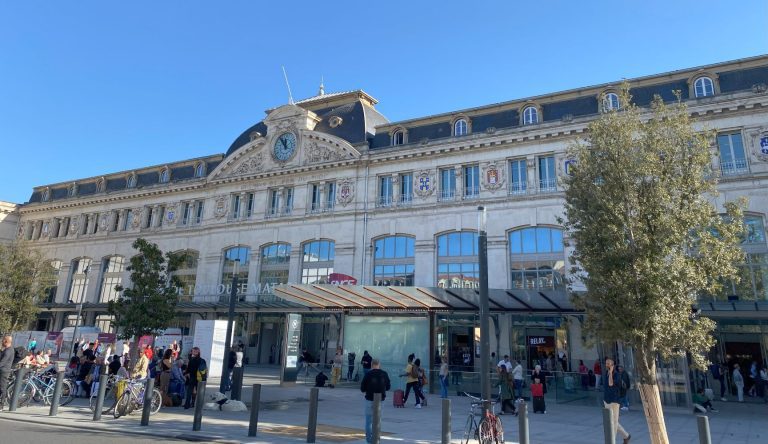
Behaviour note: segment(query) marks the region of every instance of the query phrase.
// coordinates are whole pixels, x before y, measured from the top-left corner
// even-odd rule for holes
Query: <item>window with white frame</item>
[[[617,94],[612,92],[610,92],[603,95],[603,111],[607,111],[618,110],[620,107],[619,98]]]
[[[237,219],[240,217],[241,213],[241,198],[240,194],[233,194],[231,198],[232,202],[232,209],[231,218],[233,219]]]
[[[73,197],[77,196],[78,188],[78,187],[77,183],[72,183],[68,189],[68,195],[69,197]]]
[[[195,293],[197,268],[199,260],[199,253],[194,250],[183,250],[175,253],[184,257],[184,259],[177,269],[173,272],[173,276],[177,277],[180,282],[180,284],[177,290],[181,300],[191,301]]]
[[[451,168],[445,168],[440,170],[440,200],[452,200],[455,198],[456,186],[456,176],[454,168],[450,167]]]
[[[86,294],[89,278],[89,274],[91,262],[91,258],[80,258],[72,261],[71,266],[71,277],[68,295],[68,301],[71,303],[81,303],[87,300]]]
[[[99,303],[105,303],[116,300],[120,293],[116,289],[116,287],[122,284],[122,276],[124,271],[125,259],[121,256],[110,256],[112,257],[107,257],[102,260],[102,271]]]
[[[468,127],[467,120],[462,118],[458,119],[454,122],[454,136],[463,136],[468,134]]]
[[[322,191],[321,184],[317,183],[312,183],[314,184],[310,184],[310,212],[319,212],[322,210],[322,206],[321,191]]]
[[[526,159],[514,159],[509,161],[510,171],[509,194],[525,194],[527,189],[527,163]]]
[[[302,284],[321,284],[329,282],[329,275],[334,272],[335,247],[335,242],[328,240],[318,240],[305,243],[302,246]]]
[[[479,269],[477,232],[461,231],[444,234],[437,237],[437,286],[441,288],[479,288]]]
[[[115,333],[114,316],[106,314],[108,315],[97,315],[96,317],[95,326],[103,333]]]
[[[203,219],[204,211],[204,202],[201,200],[196,200],[198,201],[194,201],[195,209],[195,224],[201,224]]]
[[[546,192],[556,191],[556,184],[557,184],[555,168],[555,160],[554,156],[538,157],[539,188],[539,191]]]
[[[393,179],[391,175],[386,175],[384,176],[379,176],[379,191],[378,206],[387,207],[392,204],[393,194]]]
[[[721,134],[717,135],[717,140],[720,157],[720,166],[721,174],[725,176],[743,174],[748,172],[746,155],[743,144],[741,132],[733,132],[735,133]]]
[[[469,165],[464,167],[464,198],[469,199],[478,197],[480,193],[480,176],[479,165]]]
[[[565,263],[565,257],[562,230],[557,228],[543,227],[531,227],[516,230],[509,232],[509,249],[511,269],[511,288],[525,290],[563,288],[564,284],[563,278]]]
[[[195,177],[200,178],[201,178],[205,176],[206,168],[205,163],[201,162],[199,162],[195,167]]]
[[[46,277],[44,290],[45,298],[43,302],[48,303],[55,303],[58,287],[60,283],[60,279],[61,269],[63,265],[63,262],[59,260],[54,260],[50,262],[51,267],[49,269]]]
[[[399,199],[400,203],[410,203],[413,198],[413,177],[412,173],[405,173],[400,175],[400,195]]]
[[[539,123],[538,109],[534,106],[529,106],[523,109],[523,125],[531,125]]]
[[[392,134],[392,145],[396,146],[397,145],[401,145],[405,144],[405,134],[404,130],[400,129],[395,131]]]
[[[745,233],[741,244],[766,244],[766,233],[762,216],[752,215],[744,215],[744,221]]]
[[[252,218],[255,202],[255,193],[251,192],[246,194],[246,202],[245,217],[247,218]]]
[[[694,93],[696,98],[710,96],[714,95],[714,84],[711,78],[703,76],[696,79],[694,83]]]
[[[374,242],[374,272],[373,281],[375,286],[414,286],[415,261],[415,241],[412,236],[397,235],[376,239]]]

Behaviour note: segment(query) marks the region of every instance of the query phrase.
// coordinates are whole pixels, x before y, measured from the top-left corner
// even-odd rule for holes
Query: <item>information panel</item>
[[[299,359],[301,352],[300,344],[301,336],[301,329],[302,319],[300,314],[287,314],[287,321],[288,324],[286,329],[287,337],[286,335],[283,369],[281,383],[295,383],[297,379],[297,375],[299,370]]]

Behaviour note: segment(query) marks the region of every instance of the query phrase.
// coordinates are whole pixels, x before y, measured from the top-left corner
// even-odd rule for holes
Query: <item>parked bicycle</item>
[[[130,414],[135,410],[143,408],[145,393],[145,385],[146,379],[126,381],[125,387],[120,394],[112,410],[114,418]],[[154,414],[158,412],[162,405],[162,399],[160,391],[154,388],[151,398],[150,414]],[[119,392],[120,384],[117,384]]]
[[[28,406],[31,402],[41,402],[48,406],[52,403],[56,382],[56,375],[52,372],[36,372],[28,372],[21,382],[22,386],[17,399],[17,406]],[[60,406],[66,405],[72,401],[73,388],[70,382],[66,379],[62,381],[61,394],[59,401]],[[15,373],[8,385],[8,404],[16,382]]]
[[[124,390],[125,380],[117,377],[116,375],[110,375],[107,380],[107,382],[103,404],[102,414],[107,414],[113,411],[117,403],[119,394],[122,394],[122,390],[118,386],[119,383],[123,383],[122,386]],[[91,395],[89,401],[89,407],[92,412],[95,411],[98,398],[98,387],[96,383],[91,391]]]
[[[503,430],[502,424],[500,419],[495,413],[497,402],[492,400],[488,401],[471,395],[465,392],[464,395],[472,399],[469,413],[461,442],[463,444],[469,444],[470,440],[476,441],[480,444],[500,444],[504,443]],[[489,402],[491,407],[483,414],[483,402]],[[478,417],[481,417],[480,422],[476,421]]]

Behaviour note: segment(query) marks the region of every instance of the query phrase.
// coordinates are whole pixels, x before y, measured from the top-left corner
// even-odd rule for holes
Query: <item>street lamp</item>
[[[88,276],[90,264],[83,269],[83,273],[85,277],[80,297],[80,300],[77,307],[78,309],[77,313],[76,324],[73,332],[71,356],[75,356],[76,352],[75,348],[76,340],[80,323],[83,305],[86,289],[88,282]]]
[[[482,206],[478,206],[478,248],[479,270],[479,294],[480,302],[479,306],[480,328],[480,346],[481,364],[480,368],[481,398],[486,401],[483,402],[483,410],[484,412],[490,409],[490,398],[491,394],[490,383],[490,370],[489,361],[490,357],[489,306],[488,281],[488,266],[486,220],[486,209]]]
[[[222,361],[222,366],[219,391],[221,393],[225,393],[228,383],[231,385],[231,381],[229,381],[228,366],[228,361],[231,348],[231,343],[235,313],[235,305],[237,297],[238,275],[238,267],[241,259],[237,258],[235,260],[231,291],[230,294],[227,327],[224,350],[224,355]]]

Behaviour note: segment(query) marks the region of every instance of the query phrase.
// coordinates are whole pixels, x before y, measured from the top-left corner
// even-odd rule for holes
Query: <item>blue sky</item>
[[[569,1],[379,2],[351,1],[311,2],[289,1],[126,1],[0,1],[0,200],[25,202],[36,186],[223,152],[244,129],[263,118],[265,110],[288,102],[280,65],[286,67],[295,99],[315,95],[322,75],[328,92],[362,89],[381,101],[377,108],[391,120],[401,120],[599,83],[768,53],[766,26],[768,1]]]

